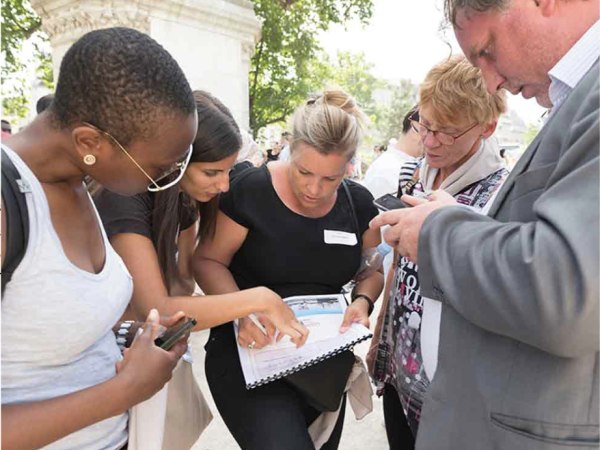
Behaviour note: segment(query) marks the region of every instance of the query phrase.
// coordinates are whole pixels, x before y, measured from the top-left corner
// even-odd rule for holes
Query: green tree
[[[379,79],[372,74],[373,64],[367,61],[363,52],[354,54],[350,52],[340,51],[334,61],[325,56],[324,61],[328,68],[328,76],[326,80],[323,84],[328,85],[339,86],[352,95],[363,110],[371,119],[375,111],[375,104],[373,96],[375,90],[385,86],[385,82]]]
[[[251,61],[251,69],[249,79],[250,127],[255,133],[263,127],[267,125],[284,121],[315,87],[322,86],[323,75],[328,71],[318,59],[320,47],[318,41],[319,32],[326,30],[333,24],[342,24],[356,18],[364,23],[372,16],[372,0],[253,0],[255,13],[262,22],[262,33]]]
[[[388,84],[384,91],[388,92],[390,96],[390,100],[379,106],[376,115],[377,121],[375,126],[379,134],[380,141],[384,143],[393,137],[397,137],[402,128],[402,122],[405,114],[417,102],[417,86],[409,80],[401,80],[396,84]]]
[[[27,102],[26,81],[24,75],[26,64],[30,62],[22,59],[22,51],[24,43],[29,40],[33,40],[33,53],[32,60],[36,65],[36,72],[38,76],[47,87],[52,89],[53,82],[51,58],[49,52],[45,49],[48,38],[41,30],[41,20],[33,10],[27,0],[3,0],[1,5],[2,17],[1,44],[2,64],[1,68],[2,84],[2,102],[4,115],[22,118],[27,114]]]

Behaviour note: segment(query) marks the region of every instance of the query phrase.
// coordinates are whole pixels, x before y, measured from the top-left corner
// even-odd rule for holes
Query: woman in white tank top
[[[131,29],[113,28],[88,33],[73,45],[63,58],[54,99],[50,107],[21,132],[5,140],[3,148],[19,173],[29,215],[29,238],[25,254],[2,295],[2,447],[9,449],[47,448],[58,449],[121,449],[127,444],[127,409],[157,392],[168,380],[187,344],[180,342],[168,353],[153,344],[159,324],[156,310],[149,315],[149,323],[122,360],[112,329],[132,297],[132,280],[119,256],[112,250],[84,184],[84,177],[89,176],[110,190],[126,195],[132,195],[150,188],[158,191],[166,187],[160,176],[172,168],[182,172],[197,125],[194,99],[184,74],[169,54],[148,36]],[[2,256],[6,248],[9,231],[2,233]],[[6,209],[2,204],[2,224],[5,231]]]

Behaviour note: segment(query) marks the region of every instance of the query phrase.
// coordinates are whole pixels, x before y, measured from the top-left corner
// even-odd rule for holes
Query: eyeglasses
[[[467,129],[461,133],[457,135],[452,135],[436,130],[432,130],[420,122],[418,117],[418,113],[414,113],[409,119],[411,124],[411,128],[420,136],[423,141],[429,133],[443,145],[449,146],[454,144],[456,140],[463,136],[474,128],[479,124],[477,123],[474,124]]]
[[[155,180],[151,177],[131,155],[110,133],[102,130],[96,126],[87,122],[83,122],[83,124],[92,128],[109,138],[116,146],[120,148],[133,163],[148,179],[151,183],[147,188],[148,191],[153,192],[157,192],[165,190],[173,186],[179,182],[183,176],[192,156],[192,145],[189,149],[184,157],[179,161],[175,163],[165,171]],[[178,173],[173,179],[172,175],[178,171]]]

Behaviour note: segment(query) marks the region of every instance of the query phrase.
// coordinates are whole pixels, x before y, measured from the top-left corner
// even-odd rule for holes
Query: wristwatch
[[[137,332],[137,331],[142,323],[134,321],[129,320],[121,322],[119,328],[115,332],[116,342],[122,354],[125,349],[130,347]]]

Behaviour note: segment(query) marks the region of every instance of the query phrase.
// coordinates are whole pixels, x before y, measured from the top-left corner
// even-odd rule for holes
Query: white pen
[[[263,334],[267,335],[268,334],[266,329],[264,327],[260,322],[254,313],[250,313],[248,317],[263,333]]]

